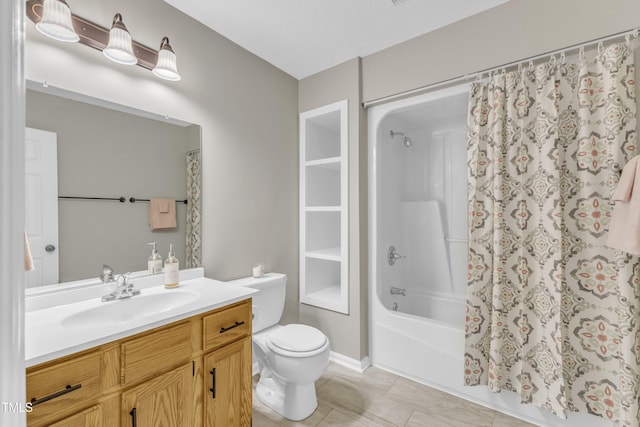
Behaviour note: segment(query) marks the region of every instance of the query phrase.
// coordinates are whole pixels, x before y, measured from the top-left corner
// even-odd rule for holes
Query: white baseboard
[[[333,351],[330,351],[330,361],[360,373],[364,372],[371,364],[370,360],[368,356],[359,361],[357,360]]]

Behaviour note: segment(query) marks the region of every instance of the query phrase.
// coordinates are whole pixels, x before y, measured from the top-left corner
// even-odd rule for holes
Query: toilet
[[[270,273],[258,278],[250,277],[227,282],[236,285],[249,287],[260,291],[252,295],[253,374],[260,373],[260,379],[256,389],[256,393],[261,402],[285,418],[296,421],[304,419],[311,415],[317,407],[317,401],[314,382],[321,376],[328,364],[330,352],[329,340],[320,330],[307,325],[298,324],[278,325],[284,309],[287,276],[279,273]]]

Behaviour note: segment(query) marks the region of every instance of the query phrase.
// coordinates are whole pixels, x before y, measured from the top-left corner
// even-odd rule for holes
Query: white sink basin
[[[188,304],[199,298],[199,293],[181,290],[172,290],[161,293],[143,294],[124,299],[108,302],[102,302],[95,306],[74,313],[62,319],[61,324],[65,327],[91,327],[101,325],[119,323],[126,323],[141,318],[167,312]]]

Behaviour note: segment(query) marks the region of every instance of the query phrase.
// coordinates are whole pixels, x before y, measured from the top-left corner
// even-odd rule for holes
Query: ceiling
[[[455,22],[508,1],[504,0],[163,0],[256,55],[296,78],[301,79],[356,57],[362,57]]]

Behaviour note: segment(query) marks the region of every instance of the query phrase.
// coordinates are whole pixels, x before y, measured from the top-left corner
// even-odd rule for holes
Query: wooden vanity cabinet
[[[27,414],[28,426],[77,427],[130,427],[158,426],[177,427],[250,426],[252,409],[251,348],[251,300],[248,299],[202,314],[78,353],[28,368],[27,373],[27,401],[35,400],[32,412]]]

